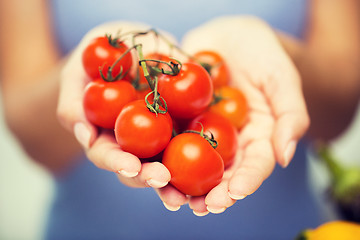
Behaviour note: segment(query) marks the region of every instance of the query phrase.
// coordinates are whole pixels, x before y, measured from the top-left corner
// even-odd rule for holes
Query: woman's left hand
[[[213,20],[198,28],[193,30],[186,35],[182,46],[185,51],[191,54],[201,50],[212,50],[223,56],[230,69],[232,77],[232,86],[238,87],[246,96],[249,109],[248,121],[238,135],[238,149],[234,164],[226,169],[221,183],[212,189],[207,195],[199,197],[189,197],[189,204],[195,215],[202,216],[208,213],[221,213],[237,201],[255,192],[266,178],[271,174],[275,166],[276,162],[285,168],[290,162],[294,154],[298,140],[303,136],[309,125],[309,119],[302,91],[300,77],[292,62],[280,44],[273,30],[265,23],[258,19],[250,17],[224,17]],[[187,201],[187,197],[169,185],[157,190],[162,200],[169,210],[176,210]]]

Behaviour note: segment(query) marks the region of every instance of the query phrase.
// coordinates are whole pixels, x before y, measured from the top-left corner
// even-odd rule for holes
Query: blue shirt
[[[277,167],[274,172],[255,193],[240,201],[220,215],[209,214],[205,217],[195,217],[188,206],[184,206],[177,212],[171,212],[165,209],[156,193],[151,189],[132,189],[121,184],[113,173],[98,169],[85,158],[65,176],[56,180],[56,195],[49,217],[46,239],[78,239],[158,239],[207,239],[265,239],[270,240],[293,239],[301,230],[319,225],[322,220],[311,196],[306,181],[304,144],[301,143],[291,164],[286,170]],[[274,27],[301,38],[305,23],[307,8],[305,0],[254,0],[250,1],[240,0],[224,0],[220,1],[192,0],[173,1],[157,0],[148,1],[134,0],[129,1],[103,0],[85,1],[52,0],[55,29],[59,45],[65,54],[77,45],[84,34],[96,25],[110,20],[129,20],[140,21],[173,33],[179,40],[190,29],[214,17],[229,14],[251,14],[262,18]]]

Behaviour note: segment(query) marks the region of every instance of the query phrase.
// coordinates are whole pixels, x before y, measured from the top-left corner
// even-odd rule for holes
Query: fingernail
[[[85,148],[89,148],[90,144],[90,132],[87,127],[86,127],[84,123],[79,122],[74,125],[74,134],[78,142]]]
[[[200,217],[205,216],[209,213],[208,211],[202,212],[198,212],[194,210],[193,209],[193,214]]]
[[[235,200],[240,200],[244,199],[247,195],[241,195],[231,194],[229,191],[228,193],[230,197],[231,198]]]
[[[138,172],[128,172],[124,170],[120,170],[117,172],[125,177],[131,178],[137,176],[138,174]]]
[[[168,209],[170,211],[178,211],[180,208],[180,206],[171,206],[167,204],[164,202],[163,203],[166,209]]]
[[[286,168],[289,164],[295,152],[296,148],[296,141],[292,140],[294,141],[290,141],[285,149],[283,157],[284,161],[282,165],[283,168]]]
[[[225,211],[226,209],[226,207],[220,208],[215,208],[207,206],[207,210],[212,213],[215,214],[219,214]]]
[[[155,188],[160,188],[165,186],[169,183],[167,182],[163,182],[153,179],[149,178],[151,179],[149,179],[146,181],[149,186]]]

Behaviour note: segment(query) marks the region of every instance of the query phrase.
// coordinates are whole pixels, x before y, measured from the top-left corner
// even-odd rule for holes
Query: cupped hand
[[[232,85],[238,87],[245,95],[248,102],[249,112],[248,121],[238,135],[238,150],[234,164],[226,169],[221,183],[213,189],[205,196],[190,198],[189,204],[195,215],[202,216],[208,213],[221,213],[234,204],[238,200],[242,199],[256,191],[262,183],[272,172],[277,162],[284,168],[289,164],[294,154],[298,140],[303,136],[309,125],[309,119],[302,93],[300,77],[291,61],[280,44],[273,30],[264,22],[256,18],[231,16],[219,18],[209,22],[189,32],[184,38],[182,47],[185,52],[192,54],[200,50],[214,50],[224,57],[232,75]],[[162,199],[171,210],[177,210],[184,202],[185,196],[175,189],[170,187],[157,190]]]
[[[65,65],[61,75],[60,84],[60,91],[58,107],[57,111],[59,120],[65,128],[74,134],[76,138],[83,147],[88,158],[98,167],[118,174],[120,181],[129,186],[134,187],[152,187],[157,188],[164,187],[170,180],[170,173],[164,165],[158,162],[146,163],[142,164],[138,157],[129,153],[122,151],[116,141],[112,130],[100,130],[88,121],[84,113],[83,102],[84,88],[90,79],[85,72],[82,63],[82,52],[93,38],[110,34],[114,36],[119,33],[124,33],[144,31],[149,30],[148,26],[136,23],[122,22],[113,22],[101,25],[91,30],[82,40],[78,46],[70,56]],[[136,42],[145,45],[144,54],[148,51],[168,52],[170,48],[165,44],[157,44],[153,35],[149,34],[148,36],[141,36]],[[133,45],[131,37],[125,37],[125,42],[129,47]],[[132,73],[133,75],[138,65],[135,58]],[[173,38],[166,33],[168,40]],[[134,52],[133,56],[138,55]]]
[[[236,200],[241,199],[253,193],[273,171],[276,161],[284,167],[288,165],[295,151],[297,141],[304,133],[309,125],[309,121],[301,91],[300,79],[294,67],[277,40],[273,31],[263,22],[254,18],[228,17],[215,20],[188,33],[184,40],[183,49],[190,54],[203,49],[218,51],[225,59],[231,71],[234,86],[238,87],[245,93],[249,106],[249,121],[238,135],[239,147],[234,164],[225,171],[222,182],[214,188],[205,196],[189,198],[168,184],[171,177],[165,166],[158,162],[142,163],[136,156],[122,151],[116,142],[112,131],[104,130],[100,131],[86,119],[82,105],[84,87],[90,80],[86,75],[81,64],[81,53],[92,38],[109,33],[115,34],[120,30],[124,32],[148,30],[148,26],[121,22],[107,24],[97,27],[87,34],[68,60],[61,76],[61,88],[58,109],[58,116],[64,127],[71,131],[83,146],[88,157],[96,166],[117,173],[121,182],[132,187],[154,187],[167,208],[173,211],[188,202],[194,213],[199,216],[205,215],[209,212],[219,213],[234,204]],[[168,52],[168,46],[158,44],[158,51]],[[148,46],[154,43],[153,39],[145,38],[141,40]]]

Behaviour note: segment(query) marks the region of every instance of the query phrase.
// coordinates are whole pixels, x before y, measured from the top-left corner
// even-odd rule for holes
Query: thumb
[[[310,120],[307,111],[305,101],[303,96],[300,78],[294,66],[293,67],[289,60],[286,65],[291,65],[273,74],[273,81],[268,81],[268,86],[264,88],[272,109],[275,116],[275,126],[272,138],[276,157],[279,164],[284,167],[287,167],[294,155],[297,143],[307,130],[310,124]]]
[[[60,76],[60,90],[57,111],[58,118],[63,127],[74,134],[79,143],[86,149],[90,147],[97,135],[97,128],[89,122],[86,118],[83,107],[83,93],[85,85],[89,81],[84,70],[83,69],[81,61],[81,50],[78,48],[70,57],[65,66]]]

